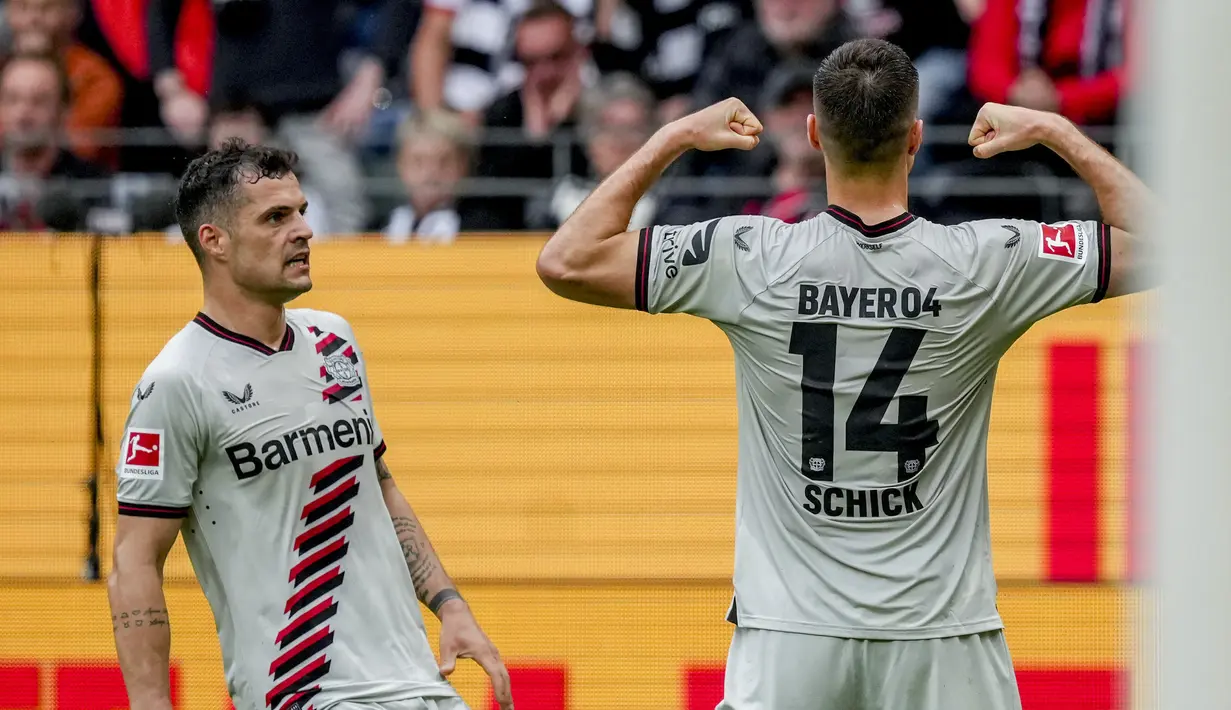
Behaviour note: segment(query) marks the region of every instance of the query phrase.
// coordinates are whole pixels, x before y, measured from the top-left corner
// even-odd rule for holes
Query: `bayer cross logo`
[[[342,355],[332,355],[324,358],[324,366],[329,375],[340,384],[344,386],[360,386],[361,380],[356,369],[350,359]]]
[[[918,472],[920,467],[920,461],[917,459],[909,459],[904,464],[904,468],[907,474],[914,474]]]
[[[812,472],[823,472],[826,468],[826,459],[819,457],[811,457],[809,460],[809,467]]]
[[[357,402],[363,400],[362,383],[359,370],[360,359],[354,346],[334,333],[327,332],[315,326],[308,326],[308,332],[318,338],[314,348],[322,358],[319,374],[327,386],[322,391],[323,400],[335,403],[346,401]]]

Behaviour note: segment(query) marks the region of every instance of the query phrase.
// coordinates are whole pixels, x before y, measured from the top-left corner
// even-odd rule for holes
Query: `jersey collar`
[[[203,313],[199,312],[192,321],[217,337],[252,349],[264,355],[272,355],[278,352],[290,351],[294,344],[294,331],[288,323],[282,340],[277,351],[252,337],[237,333],[224,327]]]
[[[859,216],[837,205],[830,205],[825,212],[847,226],[857,230],[865,237],[882,237],[902,229],[912,223],[917,218],[906,211],[898,216],[873,225],[866,225]]]

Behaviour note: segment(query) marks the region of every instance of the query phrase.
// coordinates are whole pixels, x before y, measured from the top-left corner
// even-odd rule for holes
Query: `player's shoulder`
[[[161,350],[148,364],[135,388],[136,392],[147,392],[156,387],[164,392],[184,396],[197,388],[208,363],[215,340],[194,323],[190,322],[167,341]]]
[[[301,329],[308,330],[313,335],[320,336],[326,333],[331,333],[349,339],[354,339],[354,331],[352,326],[343,316],[329,311],[305,308],[286,309],[286,316],[288,323]],[[312,328],[320,332],[320,333],[312,332]]]
[[[1038,224],[1027,220],[1002,218],[974,220],[947,225],[921,220],[918,229],[914,231],[914,238],[950,263],[964,271],[975,268],[979,263],[991,261],[997,262],[1008,260],[1034,235],[1038,234]]]
[[[1019,242],[1022,234],[1028,229],[1038,230],[1036,223],[1021,219],[1001,218],[972,220],[953,224],[940,224],[923,219],[918,220],[919,228],[916,232],[917,239],[957,248],[973,248],[994,242],[1001,246],[1005,243],[1009,243],[1011,248]],[[1018,237],[1018,242],[1011,241],[1014,237]]]
[[[720,218],[714,221],[718,231],[725,232],[734,243],[735,249],[748,254],[758,254],[766,257],[808,249],[825,239],[830,233],[819,217],[799,222],[786,222],[777,218],[759,215],[736,215]]]

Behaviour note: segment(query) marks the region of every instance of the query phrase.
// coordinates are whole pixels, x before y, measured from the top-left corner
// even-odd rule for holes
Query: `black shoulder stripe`
[[[634,279],[634,294],[635,308],[640,311],[648,311],[648,296],[649,264],[651,257],[651,249],[652,227],[642,228],[638,238],[638,245],[636,267]]]
[[[125,502],[121,501],[118,505],[118,514],[139,517],[146,517],[172,519],[187,517],[190,507],[181,507]]]
[[[1111,226],[1100,222],[1098,226],[1098,249],[1097,272],[1097,284],[1090,303],[1097,303],[1105,297],[1109,286],[1111,269],[1112,252],[1111,237]]]

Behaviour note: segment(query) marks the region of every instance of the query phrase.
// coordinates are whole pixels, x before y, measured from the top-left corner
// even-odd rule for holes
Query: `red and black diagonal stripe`
[[[348,502],[358,494],[359,484],[357,473],[364,465],[364,455],[335,460],[314,474],[309,482],[313,497],[304,505],[300,518],[306,527],[295,539],[293,548],[299,559],[287,574],[292,590],[283,610],[289,620],[275,638],[278,654],[271,662],[268,672],[274,684],[266,696],[266,707],[279,710],[311,710],[307,702],[321,690],[317,684],[330,670],[328,651],[336,636],[328,621],[338,614],[338,603],[331,594],[344,584],[343,563],[350,547],[344,533],[354,522],[354,514]]]
[[[347,358],[354,366],[358,366],[359,358],[353,347],[344,339],[332,333],[327,333],[317,343],[315,347],[318,353],[327,357],[341,349],[341,354]],[[344,401],[362,390],[362,384],[354,385],[343,385],[334,383],[334,378],[323,364],[320,369],[320,374],[326,383],[333,383],[323,391],[323,399],[333,403]],[[362,394],[355,396],[356,401]]]

